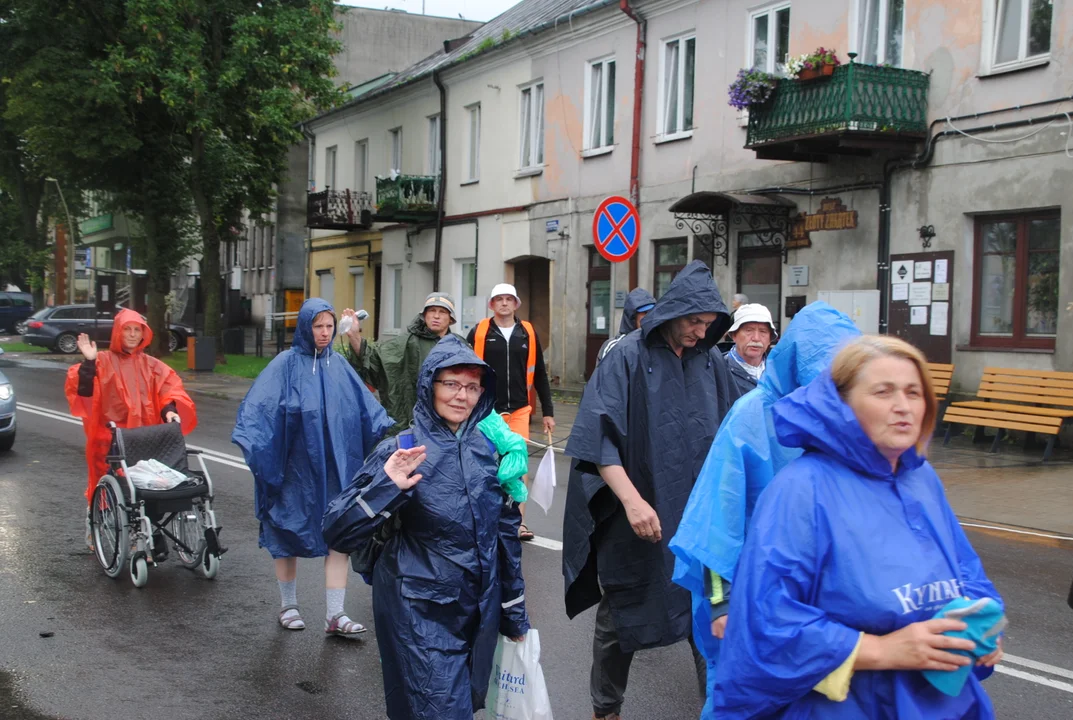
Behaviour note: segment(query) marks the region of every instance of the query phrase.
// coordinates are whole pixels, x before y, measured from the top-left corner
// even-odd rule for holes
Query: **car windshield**
[[[53,309],[50,307],[46,307],[34,313],[29,319],[33,319],[40,320],[46,318]]]

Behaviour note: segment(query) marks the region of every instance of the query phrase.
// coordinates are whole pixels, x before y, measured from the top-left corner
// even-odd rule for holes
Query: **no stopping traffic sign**
[[[596,248],[603,257],[613,263],[622,262],[632,257],[639,247],[640,229],[640,220],[636,209],[628,199],[618,196],[611,196],[604,200],[595,211],[593,222],[593,235]]]

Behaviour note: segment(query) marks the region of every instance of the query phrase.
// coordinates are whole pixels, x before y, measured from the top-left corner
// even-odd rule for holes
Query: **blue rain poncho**
[[[300,308],[292,348],[276,356],[256,379],[239,408],[232,441],[241,448],[254,479],[255,512],[260,522],[259,544],[275,558],[294,557],[322,557],[329,553],[321,531],[321,520],[327,505],[362,467],[366,455],[394,423],[347,362],[330,347],[317,352],[312,333],[313,319],[322,311],[335,312],[326,301],[316,298],[308,300]]]
[[[689,499],[679,529],[669,545],[676,558],[674,580],[693,594],[693,629],[695,642],[709,662],[709,696],[720,642],[711,634],[712,608],[706,587],[710,582],[709,569],[728,582],[732,581],[751,515],[760,494],[777,472],[803,452],[798,448],[783,447],[775,437],[771,409],[778,400],[817,377],[826,368],[842,345],[861,334],[850,319],[824,302],[815,302],[805,307],[794,318],[767,359],[766,370],[756,389],[737,401],[721,425]],[[702,717],[710,717],[708,707]]]
[[[717,429],[738,394],[723,357],[715,345],[731,321],[707,266],[696,260],[681,271],[642,322],[641,330],[626,335],[598,367],[584,393],[565,453],[578,460],[570,477],[564,520],[563,567],[567,614],[571,618],[600,601],[602,592],[607,595],[619,641],[624,652],[669,645],[689,637],[691,617],[689,593],[670,581],[675,561],[666,544],[676,531],[692,487]],[[652,543],[636,537],[621,503],[598,474],[598,466],[621,465],[638,492],[659,516],[664,541]],[[677,318],[708,312],[717,314],[704,339],[678,356],[672,351],[659,327]]]
[[[521,568],[520,515],[518,506],[508,499],[498,480],[495,451],[478,427],[478,419],[487,416],[494,405],[496,384],[493,371],[457,336],[447,336],[432,349],[420,370],[412,428],[414,446],[425,446],[428,459],[414,471],[424,476],[411,490],[401,491],[384,471],[384,464],[398,446],[396,439],[385,440],[375,449],[351,486],[331,503],[323,519],[324,535],[333,549],[349,553],[386,523],[399,519],[400,528],[386,543],[373,571],[373,601],[377,640],[380,651],[388,717],[392,720],[472,720],[474,711],[483,706],[499,634],[516,638],[529,630]],[[434,410],[433,382],[440,371],[461,365],[482,366],[485,391],[459,433],[452,432]]]
[[[862,632],[882,636],[913,623],[929,620],[950,600],[959,597],[1000,599],[951,509],[935,470],[911,448],[902,455],[896,473],[864,432],[853,412],[840,396],[828,371],[777,403],[773,411],[775,432],[781,445],[806,451],[777,474],[758,501],[734,578],[727,631],[721,650],[713,697],[714,712],[719,719],[773,718],[929,720],[992,719],[992,707],[979,681],[991,671],[977,667],[958,696],[950,697],[933,688],[919,671],[858,671],[853,674],[847,699],[836,703],[812,688],[850,658]]]

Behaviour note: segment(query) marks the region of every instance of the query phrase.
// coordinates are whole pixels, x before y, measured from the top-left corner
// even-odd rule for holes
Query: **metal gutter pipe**
[[[438,71],[433,71],[432,79],[439,91],[440,105],[439,135],[440,147],[440,167],[437,206],[437,214],[434,247],[433,291],[440,292],[440,269],[445,209],[447,162],[447,144],[446,137],[447,115],[446,89]]]
[[[619,9],[636,23],[637,27],[635,58],[633,102],[633,115],[630,176],[630,200],[636,208],[640,209],[639,186],[639,167],[641,147],[641,126],[643,102],[643,90],[645,66],[647,21],[638,14],[630,5],[628,0],[619,0]],[[631,290],[638,286],[638,262],[636,252],[629,262],[629,286]]]

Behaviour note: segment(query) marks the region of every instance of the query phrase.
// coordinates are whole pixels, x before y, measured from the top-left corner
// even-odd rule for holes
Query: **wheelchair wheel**
[[[139,588],[144,587],[148,580],[148,569],[146,557],[144,553],[138,552],[131,558],[130,565],[130,573],[131,579],[134,585]]]
[[[128,515],[123,505],[117,481],[111,475],[105,475],[100,480],[92,495],[90,519],[95,555],[107,575],[113,578],[118,577],[126,565],[130,548]]]
[[[215,578],[219,569],[220,561],[219,557],[208,552],[207,548],[202,551],[202,558],[197,571],[206,579],[211,580]]]
[[[184,550],[179,544],[173,544],[178,558],[183,567],[193,570],[197,568],[201,562],[206,544],[201,529],[198,514],[195,510],[188,510],[176,514],[170,524],[172,534],[191,551]]]

